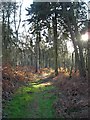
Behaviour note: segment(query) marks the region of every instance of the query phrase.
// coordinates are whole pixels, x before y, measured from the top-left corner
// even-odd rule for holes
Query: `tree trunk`
[[[88,80],[90,80],[90,21],[89,19],[88,26]]]
[[[87,53],[87,49],[85,49],[85,65],[86,71],[88,68],[88,58]]]
[[[78,61],[76,51],[75,53],[75,74],[77,72],[78,68]]]
[[[45,53],[45,68],[47,68],[48,64],[48,60],[47,57],[48,59],[47,54],[47,50]]]
[[[40,29],[38,35],[39,42],[38,45],[39,53],[38,57],[39,55],[39,70],[41,66],[41,55],[40,44],[41,38]]]
[[[80,75],[84,77],[86,76],[86,73],[85,62],[83,54],[83,49],[82,45],[80,41],[80,34],[78,30],[78,25],[77,27],[76,21],[74,21],[75,29],[75,34],[78,45],[79,50],[80,62],[79,67],[80,65],[81,70],[80,71]]]
[[[37,32],[36,36],[37,34],[36,39],[36,72],[38,72],[39,66],[39,43],[38,32]]]
[[[86,76],[85,63],[82,50],[83,49],[79,48],[80,60],[80,66],[81,68],[80,75],[84,77]]]
[[[53,27],[54,39],[54,43],[55,55],[55,76],[59,75],[58,74],[58,65],[57,61],[58,57],[57,50],[57,14],[55,12],[55,16],[53,18]],[[56,8],[55,9],[56,11]]]
[[[31,50],[31,57],[30,55],[31,59],[31,66],[33,66],[33,55]]]
[[[74,62],[73,58],[73,54],[75,53],[72,53],[72,63],[70,71],[70,77],[69,75],[70,79],[72,76],[73,64],[74,64],[73,60]]]

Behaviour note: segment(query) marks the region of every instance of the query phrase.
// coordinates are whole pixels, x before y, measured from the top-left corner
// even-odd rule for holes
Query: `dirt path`
[[[30,112],[30,114],[28,114],[28,118],[54,118],[55,116],[55,112],[53,108],[53,103],[56,98],[55,91],[54,93],[55,89],[53,86],[49,85],[50,81],[51,80],[48,79],[44,80],[44,81],[40,83],[35,85],[36,86],[38,87],[37,91],[34,92],[34,100],[30,103],[28,108]]]
[[[6,109],[5,107],[5,111],[7,114],[7,118],[18,118],[16,117],[21,118],[55,118],[55,111],[53,107],[53,104],[57,97],[56,94],[56,88],[53,86],[51,84],[52,77],[48,78],[47,78],[43,80],[37,81],[33,83],[28,86],[21,87],[16,93],[15,95],[14,93],[13,99],[8,103]]]

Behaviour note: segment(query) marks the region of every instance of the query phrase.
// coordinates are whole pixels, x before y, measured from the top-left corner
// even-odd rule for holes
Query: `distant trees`
[[[28,32],[24,30],[21,35],[20,37],[19,32],[19,30],[21,22],[21,13],[22,3],[19,5],[16,3],[7,2],[9,3],[3,3],[2,6],[2,33],[3,53],[3,61],[10,62],[15,65],[26,65],[35,66],[36,70],[36,72],[42,67],[51,67],[55,69],[55,75],[58,75],[58,68],[61,67],[67,68],[72,70],[72,66],[71,68],[72,62],[70,61],[73,61],[73,68],[75,69],[75,73],[79,68],[80,74],[82,76],[86,76],[86,67],[88,66],[87,53],[88,52],[87,47],[84,46],[81,40],[81,34],[86,30],[87,24],[87,12],[86,7],[84,2],[33,2],[33,4],[28,8],[26,8],[28,19],[24,21],[24,23],[22,27],[25,28],[26,24],[26,22],[29,23],[29,27]],[[72,42],[74,47],[73,59],[72,60],[70,54],[68,51],[67,44],[68,40]],[[19,11],[18,18],[18,23],[17,20],[17,11]],[[13,29],[12,27],[11,25],[13,25]]]
[[[58,46],[57,48],[58,40],[59,35],[58,37],[60,26],[58,29],[58,27],[60,24],[62,29],[62,33],[64,33],[66,28],[67,34],[68,32],[67,36],[71,36],[71,39],[74,46],[75,52],[75,68],[77,71],[77,66],[78,66],[80,73],[81,76],[86,76],[85,59],[84,60],[83,48],[82,44],[80,40],[82,30],[85,28],[85,22],[83,22],[83,19],[86,19],[86,8],[84,2],[78,3],[80,2],[75,2],[59,3],[55,2],[57,3],[46,3],[48,7],[46,11],[46,9],[41,9],[40,5],[41,6],[45,5],[45,3],[32,3],[34,4],[30,6],[32,7],[27,9],[30,16],[33,12],[29,10],[35,8],[37,9],[36,14],[38,14],[38,18],[41,20],[38,22],[43,23],[43,22],[47,24],[44,24],[44,26],[48,27],[47,25],[49,21],[52,26],[51,29],[53,29],[53,34],[52,32],[53,38],[52,40],[54,44],[53,45],[55,52],[54,50],[54,55],[53,57],[55,65],[54,67],[55,69],[55,73],[57,76],[58,72]],[[29,20],[28,20],[29,22],[31,21]],[[51,21],[52,19],[52,23]],[[35,14],[35,11],[34,12]],[[45,17],[42,17],[43,16]]]
[[[17,4],[18,3],[10,2],[2,2],[2,9],[1,7],[2,13],[2,45],[3,51],[2,49],[3,57],[3,61],[4,63],[7,62],[5,63],[9,62],[15,65],[16,64],[17,66],[17,60],[14,59],[17,59],[17,56],[14,56],[17,54],[16,51],[17,53],[16,49],[18,46],[16,42],[18,41],[18,30],[20,26],[21,18],[21,4],[20,6],[19,21],[17,29],[16,26],[17,21],[16,23],[17,20],[16,19],[17,14],[16,14],[19,7]],[[15,29],[14,31],[14,27],[11,26],[14,25],[15,25]]]
[[[47,32],[50,32],[50,20],[52,22],[51,25],[52,23],[53,34],[52,32],[53,36],[54,49],[55,51],[54,58],[55,68],[54,66],[55,70],[55,75],[59,74],[58,73],[58,63],[56,62],[58,62],[57,58],[58,60],[57,45],[57,13],[56,6],[57,8],[57,3],[42,3],[38,2],[40,3],[32,3],[34,4],[30,6],[32,7],[25,10],[27,10],[29,14],[27,15],[30,15],[33,14],[33,12],[34,12],[34,16],[35,17],[33,21],[32,22],[36,21],[35,20],[36,18],[37,21],[36,25],[38,25],[40,22],[42,24],[41,28],[47,29],[47,27],[49,31]],[[30,22],[32,21],[30,20],[33,19],[33,17],[33,15],[32,16],[32,18],[31,19],[29,19],[26,21]],[[48,33],[49,37],[48,35],[48,41],[50,37],[50,33]],[[43,6],[45,8],[46,6],[47,9],[43,9]],[[40,58],[37,58],[37,62],[38,60]],[[38,28],[40,27],[39,25]],[[35,16],[36,14],[36,17]],[[44,35],[45,37],[45,34]]]
[[[12,37],[11,37],[13,33],[12,30],[11,26],[10,28],[11,20],[10,18],[12,13],[13,7],[13,3],[8,2],[7,4],[7,2],[3,2],[2,5],[2,44],[3,52],[2,50],[3,54],[3,61],[6,62],[4,61],[9,62],[10,55],[12,43],[11,39],[12,41]]]

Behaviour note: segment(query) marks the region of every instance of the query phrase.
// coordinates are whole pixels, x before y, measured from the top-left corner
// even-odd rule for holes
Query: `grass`
[[[54,100],[55,102],[56,96],[57,95],[55,95],[51,92],[48,91],[55,89],[54,86],[50,86],[52,85],[45,87],[47,86],[41,86],[43,85],[39,84],[38,85],[33,83],[31,86],[26,87],[26,86],[19,88],[15,94],[13,95],[13,99],[7,103],[5,109],[4,108],[4,113],[7,113],[7,118],[55,118],[55,112],[53,107],[52,107]]]
[[[20,88],[15,95],[14,95],[12,100],[8,103],[7,104],[6,108],[5,108],[4,112],[7,113],[8,116],[6,117],[13,118],[18,118],[16,117],[20,118],[24,118],[22,117],[26,116],[27,110],[26,112],[27,108],[26,110],[27,106],[26,106],[30,100],[31,102],[33,98],[33,96],[32,95],[28,95],[27,92],[27,90],[30,88],[26,88],[26,92],[25,89],[24,87],[24,91],[23,88],[22,90]],[[22,91],[23,90],[23,93]]]

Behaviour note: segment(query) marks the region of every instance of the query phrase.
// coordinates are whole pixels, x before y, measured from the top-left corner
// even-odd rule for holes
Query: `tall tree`
[[[88,25],[88,80],[90,80],[90,0],[88,3],[89,8],[88,9],[88,14],[89,18]]]
[[[57,77],[58,73],[58,65],[57,60],[58,56],[57,51],[57,17],[56,6],[54,6],[54,11],[55,11],[53,19],[52,17],[53,23],[53,28],[54,38],[54,42],[55,54],[55,74]]]
[[[77,4],[74,5],[74,3],[63,3],[63,10],[64,14],[63,15],[65,19],[63,19],[67,21],[65,21],[69,29],[71,36],[72,41],[74,46],[76,58],[78,62],[78,66],[80,71],[80,75],[82,76],[86,76],[85,63],[83,55],[83,50],[82,43],[80,41],[80,35],[81,37],[80,32],[80,28],[78,27],[78,23],[79,24],[81,23],[77,21],[80,20],[77,16],[78,16],[80,17],[79,14],[80,14],[81,11],[81,13],[82,13],[81,18],[84,14],[86,15],[86,13],[82,12],[82,9],[81,10],[79,13],[78,11],[76,14],[75,9],[78,8],[76,9],[80,8],[83,8],[83,4],[85,3],[80,3],[80,5],[77,1]]]

